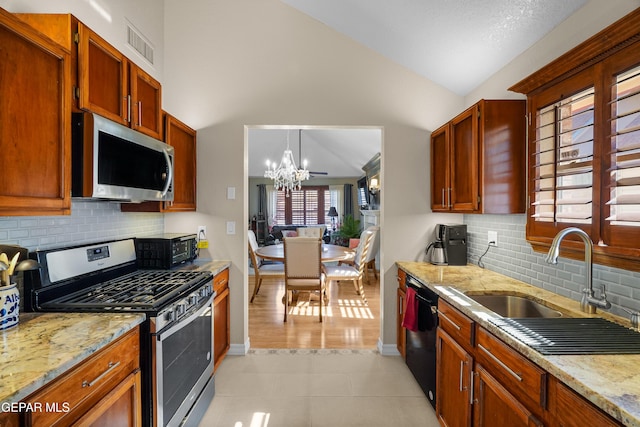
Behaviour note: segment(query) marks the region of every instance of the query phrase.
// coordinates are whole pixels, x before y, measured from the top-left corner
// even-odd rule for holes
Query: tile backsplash
[[[491,247],[481,260],[485,268],[573,299],[579,301],[584,287],[585,275],[584,262],[561,258],[557,265],[547,264],[544,259],[545,254],[535,253],[526,241],[525,235],[526,215],[464,215],[464,223],[467,224],[469,262],[476,265],[488,246],[488,231],[498,231],[498,247]],[[624,317],[629,317],[619,306],[640,311],[640,273],[593,264],[593,282],[597,297],[602,284],[606,287],[607,298],[612,304],[611,312]]]
[[[120,211],[120,204],[115,202],[73,201],[72,203],[71,216],[42,216],[0,217],[0,243],[21,245],[32,251],[38,249],[46,249],[64,246],[162,233],[164,229],[163,213],[124,213]]]

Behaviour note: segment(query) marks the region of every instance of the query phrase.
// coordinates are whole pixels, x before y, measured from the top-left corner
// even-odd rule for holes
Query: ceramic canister
[[[0,330],[7,329],[17,325],[19,320],[19,306],[20,296],[16,285],[14,284],[7,287],[0,287]]]

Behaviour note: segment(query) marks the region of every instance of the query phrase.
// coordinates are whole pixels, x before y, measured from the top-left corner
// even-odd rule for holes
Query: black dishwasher
[[[406,330],[406,363],[432,405],[435,409],[436,397],[436,328],[438,323],[437,314],[437,307],[438,295],[414,278],[407,274],[406,281],[406,287],[414,289],[418,307],[417,324],[417,330],[413,331],[408,328]]]

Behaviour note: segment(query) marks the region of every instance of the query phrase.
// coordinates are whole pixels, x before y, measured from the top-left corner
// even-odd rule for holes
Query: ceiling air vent
[[[131,23],[127,23],[127,43],[134,49],[144,57],[149,63],[154,64],[154,49],[151,45],[141,33],[136,29],[135,29]]]

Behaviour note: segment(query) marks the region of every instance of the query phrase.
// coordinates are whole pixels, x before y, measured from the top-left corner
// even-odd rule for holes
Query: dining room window
[[[281,190],[277,191],[276,212],[276,223],[279,225],[317,225],[326,224],[329,219],[326,215],[328,211],[331,202],[329,186],[305,186],[298,190],[292,190],[289,197],[285,197],[285,192]]]

